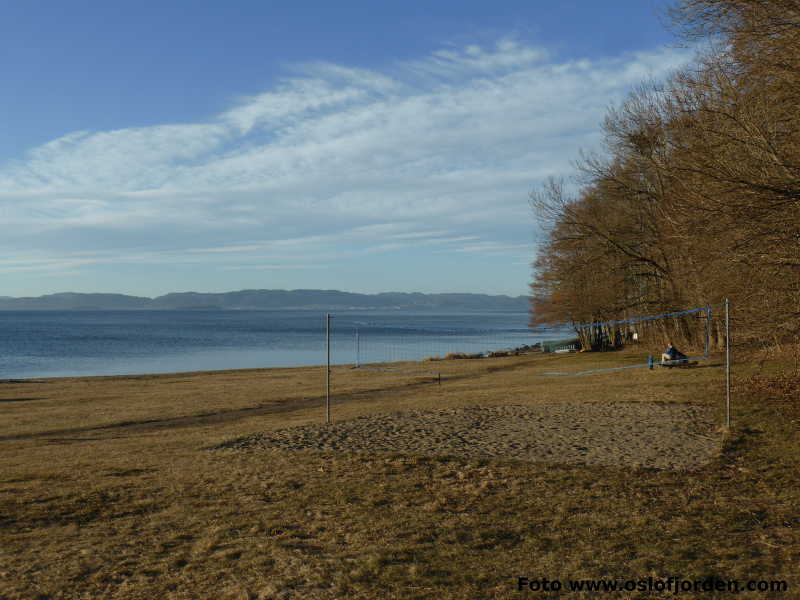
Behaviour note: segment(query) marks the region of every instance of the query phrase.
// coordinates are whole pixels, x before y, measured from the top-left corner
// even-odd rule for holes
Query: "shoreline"
[[[40,375],[0,377],[0,384],[17,383],[40,380],[50,380],[96,378],[150,378],[158,376],[185,376],[233,372],[249,372],[294,369],[325,369],[326,364],[322,362],[310,364],[262,366],[234,368],[208,369],[165,371],[135,371],[127,373],[70,374]],[[481,360],[488,360],[496,358],[506,358],[515,355],[503,356],[483,356],[468,355],[457,358],[450,358],[438,357],[432,360],[428,357],[417,360],[405,360],[378,362],[362,362],[359,367],[366,370],[378,368],[383,369],[390,369],[395,368],[399,365],[412,365],[420,367],[428,367],[427,371],[436,370],[434,366],[446,363]],[[356,362],[331,362],[331,368],[357,370]],[[525,356],[542,355],[542,352],[521,352],[518,356]]]

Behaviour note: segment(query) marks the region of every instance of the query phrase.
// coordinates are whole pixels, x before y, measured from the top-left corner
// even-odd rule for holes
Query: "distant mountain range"
[[[393,292],[376,294],[361,294],[330,290],[242,290],[223,293],[200,293],[194,292],[172,293],[154,298],[131,296],[120,294],[78,293],[60,293],[35,297],[0,297],[0,310],[185,310],[189,309],[206,310],[277,310],[300,309],[335,310],[471,310],[494,311],[528,311],[528,297],[461,293],[430,294]]]

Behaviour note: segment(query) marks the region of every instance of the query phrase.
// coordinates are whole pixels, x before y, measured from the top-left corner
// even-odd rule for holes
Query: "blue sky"
[[[210,2],[7,1],[0,4],[0,132],[0,278],[0,296],[36,295],[61,291],[115,292],[152,296],[172,291],[224,291],[248,288],[326,288],[370,293],[384,291],[527,293],[537,228],[528,205],[528,193],[549,176],[569,176],[580,149],[598,148],[604,111],[643,79],[662,78],[691,58],[662,25],[662,0],[528,2]]]

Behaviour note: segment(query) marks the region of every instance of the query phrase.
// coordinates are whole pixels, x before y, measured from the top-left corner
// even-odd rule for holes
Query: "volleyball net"
[[[526,328],[464,328],[420,327],[392,327],[368,325],[354,329],[350,343],[353,362],[357,367],[374,363],[390,363],[410,361],[422,361],[429,362],[457,358],[481,358],[533,351],[542,338]]]

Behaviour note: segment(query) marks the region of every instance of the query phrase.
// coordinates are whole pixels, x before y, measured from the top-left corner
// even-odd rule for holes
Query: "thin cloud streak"
[[[241,270],[275,270],[279,271],[284,270],[295,270],[300,269],[304,270],[323,269],[328,267],[325,265],[241,265],[237,266],[225,266],[221,268],[224,270],[230,270],[234,271]]]

